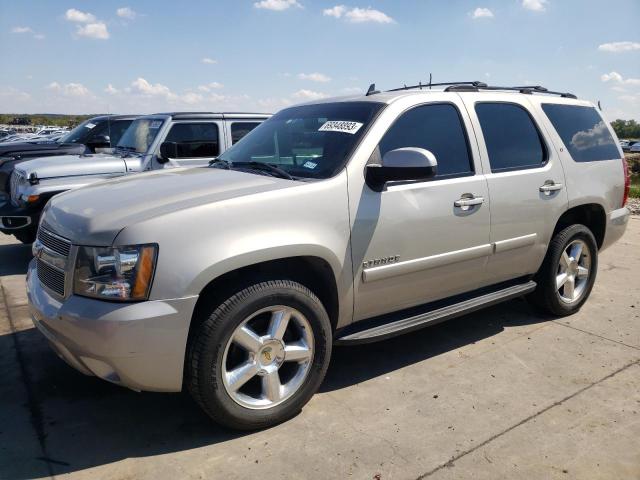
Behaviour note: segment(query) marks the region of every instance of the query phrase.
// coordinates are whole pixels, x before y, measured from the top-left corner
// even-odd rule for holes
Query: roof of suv
[[[122,114],[124,115],[100,115],[88,118],[90,119],[88,120],[97,121],[104,121],[108,119],[113,120],[132,120],[137,118],[141,115],[126,115]]]
[[[164,112],[150,115],[149,116],[157,115],[158,116],[167,116],[173,119],[178,119],[182,120],[187,119],[204,119],[243,118],[258,118],[265,119],[269,118],[272,114],[262,113],[240,112]]]
[[[578,101],[576,96],[570,93],[550,91],[543,87],[539,86],[505,87],[489,86],[481,82],[455,82],[442,84],[424,84],[407,87],[403,87],[382,92],[375,90],[373,83],[366,94],[355,95],[327,98],[303,103],[302,105],[309,105],[322,103],[345,102],[351,102],[355,101],[362,102],[391,103],[401,98],[409,96],[433,93],[449,93],[488,92],[507,96],[520,95],[539,95],[559,99],[564,103],[571,101],[584,104],[584,101]]]

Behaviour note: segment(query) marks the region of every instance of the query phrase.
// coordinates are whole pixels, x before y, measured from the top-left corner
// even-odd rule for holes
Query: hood
[[[126,164],[124,159],[120,157],[107,154],[93,154],[91,155],[67,155],[51,157],[43,157],[35,158],[19,164],[16,168],[24,173],[27,178],[34,172],[39,180],[53,178],[86,175],[119,174],[126,174]]]
[[[53,197],[48,204],[42,221],[54,232],[78,244],[91,245],[111,245],[120,231],[126,227],[161,215],[222,201],[300,185],[301,182],[237,171],[203,167],[170,169],[140,174],[102,182]]]
[[[0,156],[28,156],[32,157],[36,156],[38,152],[46,152],[47,155],[58,154],[78,154],[82,153],[86,150],[86,146],[82,144],[69,143],[65,144],[52,141],[41,141],[0,143]]]

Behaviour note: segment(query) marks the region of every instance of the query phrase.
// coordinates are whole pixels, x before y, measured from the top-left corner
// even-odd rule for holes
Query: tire
[[[596,278],[598,262],[598,247],[592,232],[586,226],[579,224],[574,224],[557,233],[551,240],[544,262],[535,277],[537,288],[528,298],[533,305],[545,313],[560,317],[570,315],[578,311],[589,297]],[[576,254],[578,244],[582,249],[577,261],[570,254]],[[567,257],[562,256],[567,250]]]
[[[269,427],[287,420],[296,415],[315,393],[323,380],[330,360],[332,343],[332,329],[328,314],[320,301],[310,290],[298,283],[287,280],[273,280],[254,284],[233,295],[213,310],[194,332],[189,343],[185,373],[187,387],[196,401],[213,420],[220,424],[234,429],[249,430]],[[284,318],[288,313],[290,317],[282,334],[270,335],[277,330],[275,318]],[[239,378],[246,378],[236,373],[241,366],[246,369],[249,380],[232,384]],[[282,386],[271,387],[274,377]],[[257,336],[245,335],[247,329]],[[262,342],[256,344],[256,337]],[[235,386],[242,385],[234,391]],[[257,369],[258,373],[250,373]]]
[[[37,230],[30,228],[20,230],[13,232],[14,237],[24,244],[29,244],[33,243],[36,239],[37,235]]]

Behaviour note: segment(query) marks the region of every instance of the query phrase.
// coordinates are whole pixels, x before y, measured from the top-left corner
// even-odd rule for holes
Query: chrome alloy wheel
[[[226,345],[222,361],[222,375],[224,387],[231,398],[241,406],[252,409],[264,409],[273,407],[287,400],[301,387],[308,374],[313,360],[314,350],[313,332],[309,321],[297,309],[279,305],[261,309],[243,321],[235,330]]]
[[[565,248],[560,258],[556,275],[556,288],[559,296],[562,301],[568,303],[573,303],[579,300],[582,296],[588,284],[590,274],[591,260],[591,253],[589,248],[585,242],[581,240],[574,240]]]

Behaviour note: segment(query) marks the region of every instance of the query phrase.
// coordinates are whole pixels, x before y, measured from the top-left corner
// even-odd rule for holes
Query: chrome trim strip
[[[32,223],[31,218],[32,217],[26,216],[1,216],[0,219],[0,227],[4,230],[16,230],[24,228],[28,226]],[[6,226],[4,222],[5,217],[6,218],[11,219],[26,219],[28,222],[18,227],[14,227]]]
[[[537,239],[537,233],[525,235],[495,242],[494,253],[501,253],[505,251],[530,246],[535,244]]]
[[[395,276],[413,273],[420,271],[460,262],[488,256],[493,253],[493,244],[486,244],[469,248],[416,259],[371,268],[363,270],[363,282],[371,282]]]

